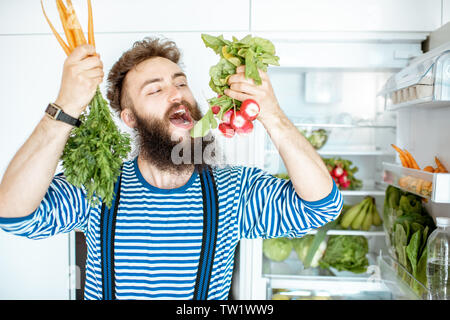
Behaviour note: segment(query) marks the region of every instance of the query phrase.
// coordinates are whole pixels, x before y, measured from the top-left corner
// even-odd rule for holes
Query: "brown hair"
[[[133,44],[132,48],[125,52],[113,66],[109,72],[107,80],[108,84],[107,89],[107,97],[110,102],[110,107],[118,113],[122,111],[124,107],[131,107],[131,102],[127,95],[126,90],[123,90],[124,80],[128,72],[138,64],[148,59],[155,57],[161,57],[166,58],[178,64],[181,54],[175,43],[175,42],[165,39],[146,37],[141,41],[137,41]],[[122,102],[127,105],[122,105]]]

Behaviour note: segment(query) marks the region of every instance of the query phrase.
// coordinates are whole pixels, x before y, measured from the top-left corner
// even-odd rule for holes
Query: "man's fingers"
[[[68,56],[67,60],[73,62],[80,61],[87,57],[88,56],[94,55],[96,54],[94,46],[87,44],[83,45],[82,45],[75,48],[72,53]]]
[[[237,82],[247,83],[251,85],[255,85],[255,83],[253,79],[249,78],[245,78],[245,74],[243,73],[237,73],[232,75],[231,75],[228,80],[228,84],[230,85],[233,83],[239,83]]]
[[[103,64],[101,60],[96,56],[92,56],[84,59],[79,63],[80,68],[83,70],[87,70],[99,67],[102,68],[103,68]]]
[[[253,98],[252,97],[252,96],[245,93],[240,92],[232,90],[233,89],[225,89],[224,93],[228,96],[233,99],[235,99],[239,101],[242,101]]]
[[[258,92],[257,87],[256,89],[255,85],[242,82],[235,82],[230,85],[230,90],[231,88],[234,92],[235,91],[251,95],[256,95]]]
[[[241,65],[236,68],[236,73],[244,73],[245,71],[245,65]]]
[[[104,72],[103,72],[102,68],[95,68],[93,69],[87,70],[83,72],[84,76],[91,79],[96,78],[102,77],[104,76]]]

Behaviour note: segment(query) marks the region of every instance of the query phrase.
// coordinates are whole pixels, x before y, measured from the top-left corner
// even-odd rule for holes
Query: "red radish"
[[[220,106],[215,105],[211,107],[211,109],[213,113],[214,114],[218,114],[220,111]]]
[[[351,182],[352,181],[348,180],[345,182],[346,183],[340,184],[342,188],[346,189],[347,188],[350,186]]]
[[[343,168],[339,166],[336,166],[332,171],[332,175],[338,178],[342,176],[344,172]]]
[[[230,138],[234,136],[235,132],[235,131],[231,126],[230,124],[224,123],[223,122],[219,124],[218,128],[222,133],[225,137]]]
[[[252,121],[256,119],[260,111],[260,108],[258,104],[255,100],[251,99],[246,99],[248,100],[243,101],[241,105],[240,110],[244,118],[250,121]]]
[[[235,110],[231,109],[227,111],[223,114],[222,121],[225,123],[230,124],[231,119],[231,115],[235,112],[233,111]]]
[[[252,122],[248,120],[243,116],[241,110],[232,113],[230,123],[234,130],[240,135],[244,135],[248,134],[253,130],[253,126]]]
[[[342,175],[337,179],[339,180],[339,184],[343,185],[347,183],[349,180],[347,177],[348,176]]]

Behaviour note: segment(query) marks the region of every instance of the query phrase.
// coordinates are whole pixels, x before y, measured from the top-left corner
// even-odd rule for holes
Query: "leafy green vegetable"
[[[325,253],[319,263],[322,268],[334,267],[339,271],[347,270],[356,273],[362,273],[366,272],[368,264],[368,259],[365,257],[368,252],[368,242],[366,238],[362,236],[334,235],[329,237]]]
[[[409,195],[405,195],[401,196],[398,209],[403,211],[404,212],[412,213],[421,214],[422,210],[422,207],[421,198],[417,196],[412,194],[407,194]]]
[[[401,190],[390,185],[386,190],[386,194],[384,206],[384,226],[390,240],[390,244],[394,249],[397,260],[400,264],[420,282],[425,286],[427,285],[426,272],[426,245],[429,234],[435,227],[434,222],[423,205],[421,197]],[[424,295],[423,287],[399,267],[398,272],[399,276],[419,295]]]
[[[199,120],[191,131],[191,137],[198,137],[205,136],[209,130],[217,128],[217,121],[221,121],[224,113],[232,108],[239,110],[241,102],[224,95],[224,90],[230,87],[227,83],[229,77],[236,73],[236,68],[241,65],[245,65],[245,76],[254,80],[259,86],[262,82],[258,70],[267,71],[268,65],[279,65],[279,57],[275,56],[275,47],[269,40],[249,35],[240,40],[232,36],[232,41],[224,39],[223,35],[216,37],[202,33],[201,37],[206,47],[213,49],[216,54],[220,55],[220,59],[218,63],[210,68],[209,74],[211,78],[209,84],[210,88],[220,96],[208,99],[209,109],[213,106],[220,106],[220,112],[216,115],[207,113],[201,120]]]
[[[323,147],[327,141],[328,137],[328,132],[324,129],[320,129],[314,130],[308,135],[307,131],[303,129],[304,130],[301,129],[300,131],[316,150],[317,150]]]
[[[426,274],[427,262],[427,246],[425,245],[426,246],[422,249],[422,253],[419,260],[417,264],[416,272],[415,276],[417,280],[421,282],[426,288],[427,286],[427,278]]]
[[[271,260],[279,262],[287,259],[291,252],[293,248],[293,244],[291,240],[287,238],[274,238],[270,239],[263,239],[263,254]]]
[[[406,248],[406,253],[408,258],[411,265],[413,275],[416,275],[416,271],[417,265],[419,258],[419,249],[421,244],[422,236],[422,232],[419,228],[412,236],[410,241]]]
[[[82,122],[80,128],[74,127],[64,149],[61,159],[67,181],[77,187],[85,187],[88,201],[94,205],[99,202],[98,197],[102,198],[106,205],[111,206],[114,190],[114,184],[120,173],[120,168],[123,161],[131,150],[129,134],[119,132],[112,118],[106,101],[102,96],[100,91],[97,87],[97,91],[91,102],[88,116],[84,113],[79,117]]]

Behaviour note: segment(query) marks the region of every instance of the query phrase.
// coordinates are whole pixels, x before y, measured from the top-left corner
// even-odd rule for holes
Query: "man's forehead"
[[[171,77],[175,74],[182,73],[181,69],[177,64],[173,62],[168,59],[160,57],[155,57],[146,60],[140,63],[131,69],[130,69],[125,78],[124,84],[126,86],[132,83],[134,88],[136,86],[139,88],[143,83],[149,79],[164,78]]]
[[[148,77],[154,76],[156,77],[169,76],[174,73],[181,72],[181,68],[175,63],[168,59],[161,57],[155,57],[146,60],[140,63],[130,70],[130,73],[135,73],[136,76],[141,76]]]

